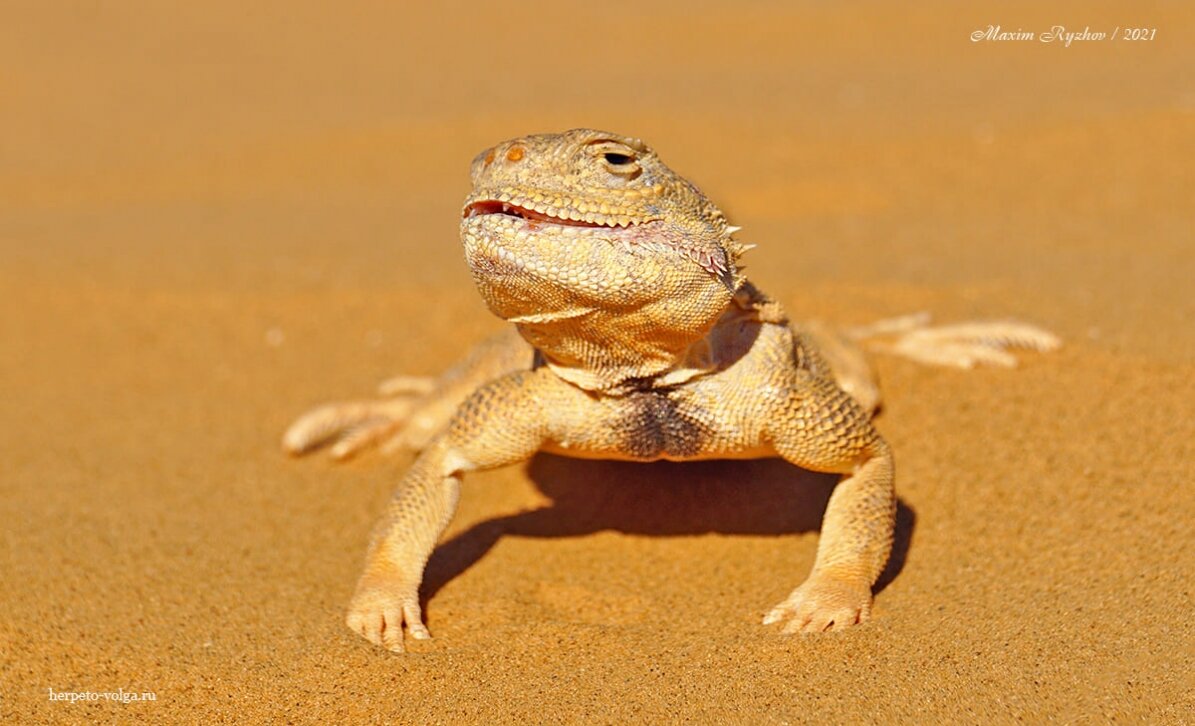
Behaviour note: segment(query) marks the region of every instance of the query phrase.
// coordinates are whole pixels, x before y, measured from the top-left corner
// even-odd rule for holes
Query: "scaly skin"
[[[764,623],[784,621],[784,633],[840,630],[868,619],[874,585],[892,549],[895,510],[893,455],[870,421],[880,395],[861,351],[845,337],[819,325],[791,328],[783,311],[740,275],[737,259],[744,250],[722,214],[698,189],[668,168],[639,140],[585,128],[558,134],[530,136],[505,142],[480,154],[472,163],[473,190],[464,203],[460,233],[473,278],[490,309],[518,330],[493,339],[439,380],[399,379],[389,385],[393,398],[323,407],[299,420],[284,437],[285,448],[297,454],[338,435],[341,457],[378,439],[422,449],[376,528],[347,618],[349,627],[377,645],[401,652],[405,630],[416,639],[430,637],[420,614],[418,591],[429,556],[454,512],[463,474],[524,461],[539,450],[575,457],[639,461],[779,457],[806,469],[842,475],[827,507],[815,564],[806,580],[765,616]]]

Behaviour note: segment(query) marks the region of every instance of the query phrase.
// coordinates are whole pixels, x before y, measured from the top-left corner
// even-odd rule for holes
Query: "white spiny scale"
[[[731,225],[726,227],[726,234],[729,236],[741,231],[742,227],[738,226]]]

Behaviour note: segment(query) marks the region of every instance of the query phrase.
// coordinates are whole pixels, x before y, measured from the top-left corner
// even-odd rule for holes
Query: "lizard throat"
[[[523,219],[535,223],[551,224],[563,226],[618,229],[637,225],[635,221],[612,221],[608,223],[558,216],[550,212],[542,212],[512,203],[495,200],[482,200],[473,202],[464,208],[463,215],[464,219],[485,215],[501,215]]]

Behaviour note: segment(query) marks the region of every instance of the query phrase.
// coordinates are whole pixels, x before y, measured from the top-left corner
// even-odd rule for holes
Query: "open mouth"
[[[541,212],[511,203],[494,200],[482,200],[471,203],[463,210],[463,217],[470,218],[483,215],[502,215],[517,218],[521,218],[532,222],[553,224],[564,226],[595,228],[609,228],[626,227],[633,223],[621,223],[613,221],[606,223],[556,216],[549,212]]]

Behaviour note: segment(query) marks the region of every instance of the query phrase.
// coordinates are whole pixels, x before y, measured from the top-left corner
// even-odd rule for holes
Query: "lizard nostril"
[[[514,146],[507,151],[506,158],[508,161],[515,162],[519,161],[523,158],[525,153],[523,147],[519,146]]]
[[[484,158],[484,165],[488,166],[490,164],[494,161],[495,155],[494,149],[491,148],[488,152]]]

